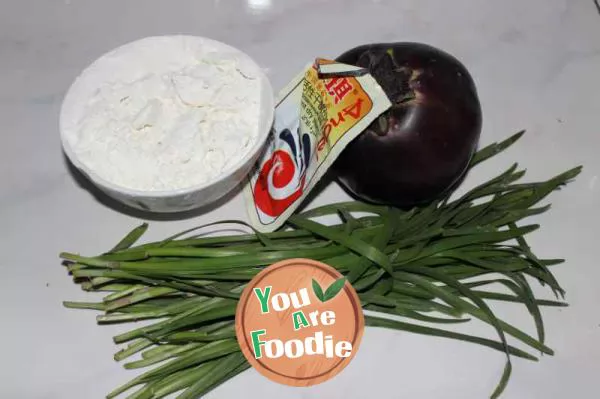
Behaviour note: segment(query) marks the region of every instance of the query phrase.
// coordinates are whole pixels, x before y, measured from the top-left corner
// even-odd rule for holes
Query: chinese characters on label
[[[349,82],[348,78],[344,77],[345,78],[333,78],[328,80],[325,84],[326,89],[329,95],[333,96],[335,104],[337,104],[345,98],[345,96],[353,90],[353,85]]]
[[[354,67],[319,58],[316,63],[309,66],[290,83],[280,94],[275,114],[274,126],[265,151],[253,171],[244,192],[251,224],[257,231],[272,231],[282,226],[333,163],[343,149],[383,112],[391,106],[389,99],[371,75],[319,77],[318,66],[334,64],[342,70],[350,70]]]

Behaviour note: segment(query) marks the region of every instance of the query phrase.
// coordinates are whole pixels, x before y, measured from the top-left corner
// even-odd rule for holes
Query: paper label
[[[276,105],[274,125],[266,144],[265,150],[252,170],[244,190],[244,195],[251,225],[260,232],[274,231],[283,225],[289,216],[293,213],[347,145],[370,125],[377,117],[391,106],[388,97],[372,76],[360,68],[323,59],[317,59],[280,92]]]

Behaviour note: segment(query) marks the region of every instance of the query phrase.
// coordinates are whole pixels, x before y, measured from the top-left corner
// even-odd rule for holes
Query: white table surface
[[[378,0],[217,0],[213,1],[103,0],[4,0],[0,2],[0,248],[1,283],[0,296],[0,398],[73,399],[98,398],[138,373],[125,371],[111,358],[116,349],[110,338],[125,327],[95,325],[95,312],[66,310],[61,305],[62,300],[91,300],[72,283],[57,257],[64,250],[93,254],[104,250],[145,216],[124,212],[80,186],[68,170],[60,148],[57,120],[63,94],[80,70],[102,53],[123,43],[149,35],[180,33],[208,36],[242,48],[266,68],[277,90],[315,56],[334,57],[349,47],[369,42],[417,40],[439,46],[460,58],[475,76],[484,110],[483,145],[525,128],[529,132],[512,150],[476,169],[466,182],[464,188],[493,175],[516,160],[528,169],[528,180],[548,178],[579,163],[585,170],[575,182],[550,197],[553,209],[538,219],[543,228],[531,236],[531,244],[542,257],[566,257],[567,263],[556,268],[556,275],[567,291],[570,308],[544,310],[549,345],[557,351],[554,357],[545,356],[539,363],[514,360],[514,374],[503,399],[598,398],[600,363],[600,269],[596,255],[600,217],[600,16],[591,0]],[[209,398],[364,398],[371,393],[377,398],[442,398],[479,399],[489,397],[502,371],[504,359],[501,353],[454,341],[368,328],[361,349],[349,367],[334,380],[305,390],[276,385],[251,370],[212,392]],[[246,218],[240,195],[203,212],[180,220],[152,220],[148,237],[157,239],[190,226],[225,218]],[[531,320],[520,306],[494,306],[501,316],[535,334]],[[337,186],[328,187],[315,202],[323,203],[346,198]],[[466,331],[493,337],[490,327],[473,322]]]

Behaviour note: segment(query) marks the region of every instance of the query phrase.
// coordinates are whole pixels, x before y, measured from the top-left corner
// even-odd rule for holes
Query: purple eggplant
[[[442,196],[458,183],[466,172],[469,162],[477,147],[482,125],[482,112],[474,80],[464,65],[453,56],[437,48],[421,43],[404,42],[400,43],[382,43],[359,46],[340,55],[336,61],[366,68],[386,93],[393,105],[346,147],[333,166],[333,171],[341,185],[356,197],[368,202],[404,207],[422,205]]]

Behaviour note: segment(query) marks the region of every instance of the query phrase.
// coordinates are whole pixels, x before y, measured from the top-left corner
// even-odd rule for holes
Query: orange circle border
[[[340,373],[354,358],[360,346],[364,332],[365,325],[364,316],[358,295],[347,280],[342,291],[349,297],[353,307],[356,329],[352,342],[352,352],[351,356],[341,359],[330,369],[311,377],[292,377],[273,370],[255,358],[244,326],[245,310],[254,287],[268,275],[283,268],[293,265],[310,266],[314,267],[334,278],[344,277],[341,273],[326,263],[304,258],[293,258],[277,262],[264,269],[251,280],[242,293],[236,310],[235,323],[236,336],[243,354],[251,365],[255,369],[263,376],[275,382],[286,385],[298,387],[305,387],[319,384],[331,379]]]

